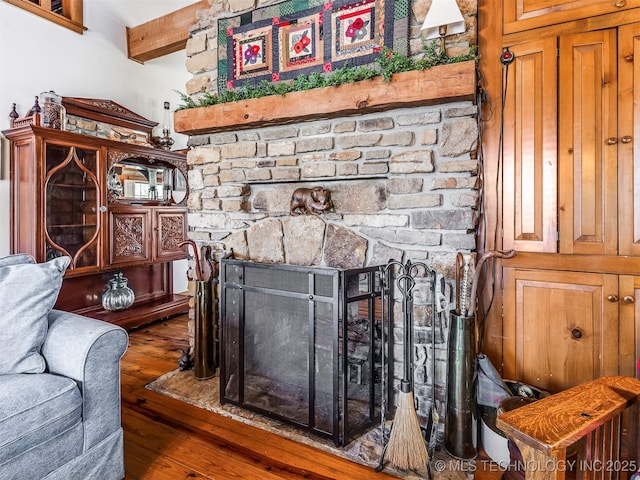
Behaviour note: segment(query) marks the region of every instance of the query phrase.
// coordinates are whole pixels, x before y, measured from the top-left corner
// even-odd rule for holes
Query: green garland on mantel
[[[469,52],[459,56],[449,57],[437,47],[435,41],[423,47],[424,53],[423,57],[416,59],[403,56],[385,47],[377,60],[377,67],[370,67],[366,66],[354,67],[344,66],[327,75],[316,73],[300,76],[292,82],[271,83],[265,80],[256,85],[247,85],[235,90],[226,90],[219,94],[213,94],[206,92],[196,101],[187,94],[177,91],[184,103],[176,109],[180,110],[203,107],[249,99],[258,98],[273,95],[284,95],[288,93],[345,84],[382,76],[384,82],[388,82],[393,74],[414,70],[425,70],[435,66],[457,63],[472,60],[477,60],[476,47],[471,47]]]

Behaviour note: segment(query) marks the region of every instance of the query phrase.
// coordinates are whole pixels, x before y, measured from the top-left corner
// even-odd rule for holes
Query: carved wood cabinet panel
[[[187,224],[186,209],[172,209],[154,208],[154,221],[153,226],[155,243],[153,251],[155,259],[171,260],[178,258],[184,258],[184,248],[177,246],[187,238]]]
[[[151,261],[151,243],[150,214],[149,209],[134,207],[122,206],[110,209],[109,214],[110,240],[109,263],[113,265],[126,264],[141,261]]]
[[[187,226],[186,217],[186,209],[149,206],[117,205],[109,208],[109,236],[110,242],[109,261],[110,265],[122,265],[138,262],[166,261],[184,258],[185,254],[184,248],[178,246],[186,237]]]

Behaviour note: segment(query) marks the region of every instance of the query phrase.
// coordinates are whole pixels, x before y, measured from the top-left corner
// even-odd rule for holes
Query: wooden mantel
[[[422,71],[411,71],[393,75],[390,82],[385,82],[380,78],[336,86],[290,93],[283,96],[277,95],[210,106],[180,110],[174,113],[174,127],[176,132],[188,135],[197,135],[225,131],[286,124],[301,121],[340,117],[390,109],[475,99],[476,79],[475,60],[438,66]]]

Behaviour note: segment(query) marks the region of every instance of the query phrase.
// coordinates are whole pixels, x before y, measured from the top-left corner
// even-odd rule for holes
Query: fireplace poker
[[[385,322],[389,339],[392,335],[391,330],[391,312],[390,303],[392,302],[389,275],[389,269],[385,266],[380,266],[379,270],[382,293],[381,312],[382,323],[381,334],[381,391],[382,393],[380,415],[381,423],[381,433],[384,444],[383,451],[379,463],[376,468],[376,472],[380,472],[384,466],[384,460],[388,444],[386,430],[386,413],[388,399],[387,384],[387,371],[388,359],[386,354],[387,350],[385,335]]]
[[[471,261],[469,256],[465,257],[462,253],[458,252],[456,256],[455,280],[456,282],[456,300],[455,307],[457,313],[463,316],[466,314],[467,306],[467,300],[469,292],[469,285],[470,261]]]
[[[436,311],[436,290],[444,291],[444,278],[440,275],[436,275],[435,271],[432,271],[431,280],[431,293],[432,297],[431,308],[431,326],[432,340],[431,344],[432,348],[431,355],[432,366],[431,385],[432,389],[431,394],[431,408],[429,422],[430,428],[428,440],[428,446],[427,451],[430,459],[435,451],[437,443],[437,433],[439,422],[439,416],[436,404],[436,383],[435,379],[436,373],[436,359],[435,355],[436,341],[436,316],[439,315]],[[427,466],[429,478],[433,479],[433,474],[431,470],[430,460],[429,459]],[[438,282],[438,288],[435,286]]]
[[[488,251],[482,254],[475,268],[475,271],[472,282],[471,294],[469,308],[467,312],[467,316],[472,316],[475,312],[477,290],[482,269],[485,262],[490,258],[498,258],[505,259],[512,258],[517,254],[516,250],[502,251],[499,250],[495,251]]]

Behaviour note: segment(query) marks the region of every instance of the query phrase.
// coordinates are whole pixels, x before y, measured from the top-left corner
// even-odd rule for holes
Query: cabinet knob
[[[624,297],[623,298],[623,303],[628,304],[632,304],[635,302],[635,298],[632,296],[628,295]]]
[[[613,303],[618,301],[618,299],[617,295],[612,294],[606,297],[608,301]]]
[[[621,143],[626,144],[627,144],[631,143],[632,139],[632,137],[627,135],[628,136],[623,136],[621,139]]]
[[[577,328],[574,328],[571,330],[571,334],[573,338],[578,339],[582,338],[582,334],[581,330]]]
[[[616,137],[611,137],[606,140],[607,145],[613,145],[617,144],[618,140]]]
[[[624,7],[626,4],[626,0],[614,0],[613,3],[614,6],[620,8]]]
[[[107,211],[107,207],[103,205],[104,206],[100,206],[99,209],[100,212],[103,213]]]

